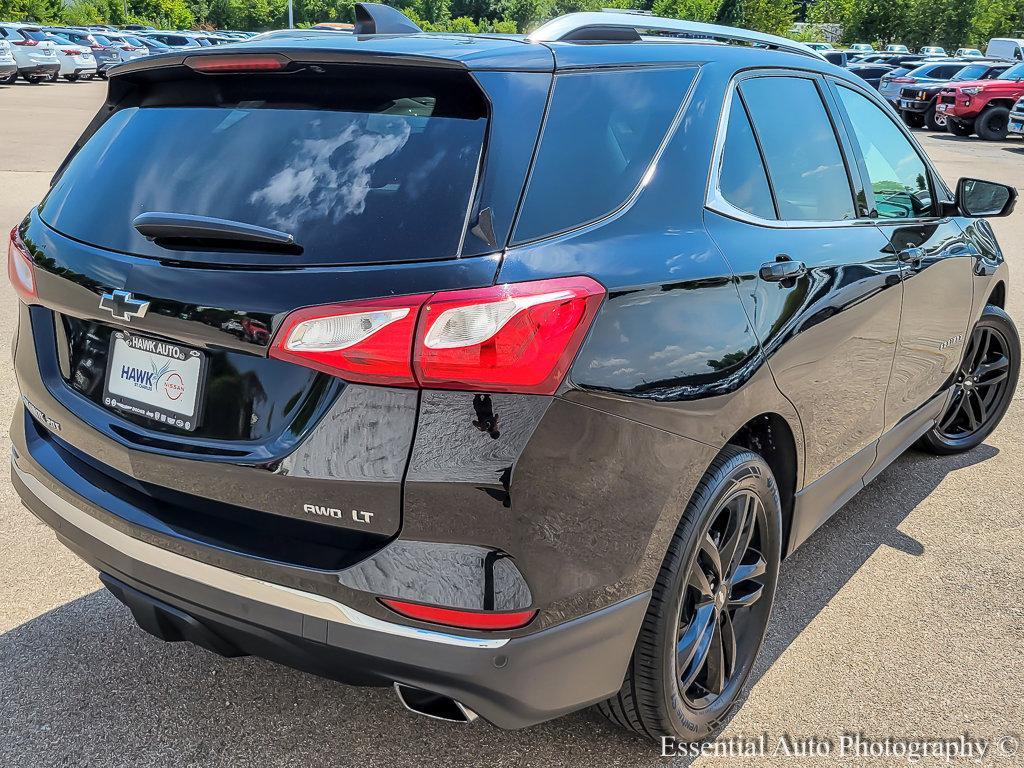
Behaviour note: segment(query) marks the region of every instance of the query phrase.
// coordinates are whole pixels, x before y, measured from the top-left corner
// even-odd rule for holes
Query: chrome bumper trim
[[[98,520],[50,490],[35,477],[21,470],[12,455],[12,468],[31,493],[70,525],[124,554],[149,566],[179,575],[192,581],[250,600],[353,627],[429,642],[471,648],[496,649],[508,644],[509,638],[473,638],[396,624],[375,618],[329,598],[246,576],[191,559],[132,537]]]

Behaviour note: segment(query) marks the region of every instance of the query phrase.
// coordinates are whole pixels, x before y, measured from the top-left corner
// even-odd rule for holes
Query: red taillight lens
[[[270,356],[303,364],[354,382],[398,386],[543,394],[553,394],[565,376],[605,295],[605,289],[593,279],[580,276],[501,285],[491,287],[303,308],[286,317],[271,346]]]
[[[77,49],[61,49],[64,54],[73,56],[80,55],[81,52]]]
[[[100,45],[91,45],[90,48],[94,51],[99,51],[104,50],[104,47]]]
[[[892,78],[891,82],[898,83],[906,84],[911,83],[915,83],[917,78],[907,77],[895,77],[897,78]]]
[[[17,227],[11,229],[8,251],[8,272],[10,281],[21,299],[27,303],[36,298],[36,290],[31,256],[19,235]]]
[[[417,379],[422,387],[553,394],[563,379],[605,294],[604,288],[588,277],[573,277],[496,286],[480,289],[434,294],[424,307],[418,332],[414,362]]]
[[[529,623],[537,612],[533,610],[514,612],[490,612],[468,611],[438,607],[384,598],[379,598],[383,604],[401,615],[418,620],[447,626],[477,630],[504,630],[520,628]]]
[[[353,302],[300,309],[288,316],[278,333],[270,351],[272,357],[296,362],[340,377],[350,381],[397,386],[416,386],[411,364],[412,346],[419,310],[430,294],[397,298]]]
[[[192,56],[187,58],[184,63],[195,71],[211,73],[222,73],[264,71],[277,71],[283,69],[286,65],[287,61],[281,57],[261,55],[212,55],[208,56]]]
[[[21,40],[11,40],[12,44],[20,46],[27,46],[29,47],[38,45],[39,41],[30,39],[23,39]]]

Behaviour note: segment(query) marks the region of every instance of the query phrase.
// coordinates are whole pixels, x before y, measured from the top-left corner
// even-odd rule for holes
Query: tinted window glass
[[[468,83],[438,88],[419,82],[390,82],[383,76],[349,84],[342,79],[289,81],[290,98],[310,108],[297,109],[248,98],[226,106],[156,106],[124,109],[113,114],[72,160],[45,200],[40,216],[55,229],[87,242],[130,253],[167,254],[136,233],[130,222],[142,212],[168,212],[222,218],[292,233],[303,254],[280,257],[289,262],[340,264],[437,259],[457,256],[487,126],[482,100]],[[232,85],[250,95],[278,85],[256,76]],[[239,261],[236,255],[203,251],[205,261]],[[317,110],[317,89],[325,94]]]
[[[814,82],[808,79],[785,77],[765,77],[745,81],[741,88],[762,146],[774,190],[780,218],[785,220],[828,221],[852,219],[856,216],[847,173],[833,128]]]
[[[694,76],[692,69],[650,69],[642,70],[558,75],[539,151],[514,239],[517,243],[560,232],[608,214],[620,206],[637,187],[669,127]]]
[[[112,44],[111,40],[101,35],[93,35],[94,40],[100,45],[107,46],[111,46]]]
[[[722,196],[734,206],[764,219],[775,219],[776,215],[767,178],[747,114],[741,100],[736,96],[733,100],[730,112],[725,145],[723,150],[719,180],[719,186]]]
[[[863,96],[843,86],[838,91],[852,124],[855,137],[864,158],[871,187],[875,197],[875,207],[880,218],[912,218],[931,214],[932,200],[926,165],[902,132],[878,106]]]
[[[989,72],[990,66],[983,64],[974,64],[965,67],[956,74],[952,79],[960,81],[977,79],[983,77]]]
[[[1017,80],[1024,79],[1024,63],[1012,66],[999,76],[998,79],[1005,80]],[[1018,53],[1020,50],[1018,47]]]
[[[26,38],[38,41],[43,41],[47,39],[46,35],[41,30],[35,29],[26,29],[22,28],[22,33]]]

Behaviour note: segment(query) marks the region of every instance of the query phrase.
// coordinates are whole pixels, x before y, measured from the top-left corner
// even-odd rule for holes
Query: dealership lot
[[[1024,461],[1017,437],[1023,417],[1019,399],[987,444],[968,455],[940,458],[910,452],[876,480],[784,565],[776,610],[746,704],[721,737],[839,738],[847,730],[873,737],[998,738],[1024,731],[1024,612],[1016,588],[1024,578],[1024,514],[1018,501],[1024,475]],[[521,732],[505,733],[483,724],[463,728],[427,721],[402,712],[389,691],[350,689],[253,659],[222,660],[192,646],[162,644],[135,628],[126,609],[100,589],[94,574],[57,543],[53,535],[22,509],[8,483],[0,483],[0,713],[0,765],[404,765],[438,761],[445,765],[661,764],[653,744],[631,738],[586,712]],[[0,224],[8,229],[45,193],[50,176],[102,101],[105,83],[0,87]],[[950,184],[963,174],[1018,184],[1024,176],[1024,141],[989,142],[923,133],[920,137]],[[1011,287],[1007,308],[1018,320],[1024,316],[1018,261],[1024,254],[1024,211],[994,224],[1018,280]],[[8,359],[15,309],[14,293],[5,283],[0,310],[0,355]],[[8,423],[15,400],[14,376],[5,367],[0,385],[0,422]],[[987,764],[1022,764],[1024,752],[1012,758],[994,747]],[[739,765],[742,759],[700,758],[696,765]]]

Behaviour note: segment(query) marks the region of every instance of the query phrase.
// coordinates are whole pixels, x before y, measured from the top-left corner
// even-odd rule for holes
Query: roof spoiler
[[[398,10],[392,7],[378,3],[362,2],[357,2],[354,8],[356,21],[352,32],[356,35],[389,34],[398,34],[419,33],[424,31],[410,19]]]

